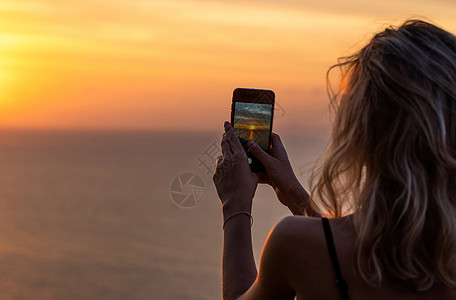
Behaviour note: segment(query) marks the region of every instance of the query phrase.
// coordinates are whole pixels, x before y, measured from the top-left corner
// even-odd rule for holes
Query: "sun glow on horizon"
[[[290,126],[302,119],[301,114],[314,114],[317,108],[326,107],[325,71],[354,44],[369,38],[368,34],[379,27],[375,20],[383,16],[391,17],[390,12],[395,9],[395,16],[406,13],[413,2],[408,0],[391,8],[386,4],[378,4],[377,11],[362,5],[359,0],[351,0],[359,10],[348,10],[346,6],[329,0],[312,6],[289,0],[265,3],[255,0],[247,4],[243,1],[165,0],[147,1],[143,0],[121,1],[94,0],[90,1],[69,0],[56,2],[52,0],[17,0],[13,2],[0,1],[0,123],[12,126],[53,127],[98,127],[181,128],[183,120],[191,120],[191,128],[202,129],[226,119],[232,89],[239,87],[253,87],[273,89],[277,95],[277,102],[286,110]],[[456,29],[455,23],[448,12],[456,5],[447,4],[444,11],[427,4],[422,4],[421,12],[429,11],[449,29]]]

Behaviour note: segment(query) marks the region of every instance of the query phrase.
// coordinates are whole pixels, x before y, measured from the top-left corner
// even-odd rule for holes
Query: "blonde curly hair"
[[[398,27],[390,27],[375,35],[369,43],[354,55],[339,59],[339,63],[330,69],[338,68],[342,71],[341,90],[331,95],[335,116],[330,145],[320,167],[314,170],[311,181],[312,197],[319,200],[322,213],[338,217],[352,211],[356,230],[355,255],[357,268],[364,281],[372,285],[380,285],[384,276],[412,283],[417,291],[428,290],[434,283],[439,282],[451,287],[456,287],[456,36],[429,23],[418,20],[409,20]]]

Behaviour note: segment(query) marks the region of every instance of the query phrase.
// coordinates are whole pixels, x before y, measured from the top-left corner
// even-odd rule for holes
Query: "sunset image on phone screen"
[[[235,106],[234,119],[234,129],[244,147],[246,147],[246,142],[249,140],[255,140],[258,145],[267,151],[269,147],[269,134],[272,118],[272,104],[250,103],[237,102]]]

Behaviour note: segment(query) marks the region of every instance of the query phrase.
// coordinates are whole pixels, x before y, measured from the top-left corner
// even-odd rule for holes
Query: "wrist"
[[[241,211],[225,216],[224,215],[223,230],[225,230],[225,226],[229,221],[234,222],[235,222],[234,218],[238,217],[237,218],[237,223],[239,224],[240,222],[245,223],[245,221],[240,219],[242,214],[243,215],[248,216],[250,219],[250,227],[252,227],[253,223],[253,217],[249,212],[245,211]],[[244,216],[241,217],[245,218]]]
[[[310,198],[309,194],[306,191],[299,182],[297,179],[296,182],[290,186],[286,193],[286,198],[290,200],[287,201],[287,205],[291,212],[295,215],[306,215],[306,210],[309,204]]]
[[[247,203],[239,201],[227,200],[222,205],[222,211],[224,216],[229,216],[235,213],[242,211],[246,212],[251,213],[252,207],[252,200]]]
[[[319,217],[321,216],[319,211],[315,210],[312,206],[312,200],[310,196],[304,188],[300,188],[303,190],[295,193],[294,199],[300,200],[302,201],[293,201],[289,207],[290,211],[295,215],[301,215],[313,217]]]

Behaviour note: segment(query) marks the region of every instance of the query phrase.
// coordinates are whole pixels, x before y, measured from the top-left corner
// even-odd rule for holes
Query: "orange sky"
[[[451,31],[456,33],[456,3],[451,0],[429,1],[397,1],[387,0],[372,4],[356,0],[342,1],[265,0],[243,1],[239,0],[223,1],[162,0],[158,1],[132,0],[29,0],[0,1],[0,126],[16,127],[99,128],[148,128],[164,130],[197,130],[219,128],[228,117],[232,90],[237,87],[251,87],[273,89],[276,94],[276,101],[285,112],[276,118],[274,127],[285,129],[317,126],[326,112],[325,71],[337,58],[356,49],[374,32],[391,22],[397,23],[411,16],[424,16]]]

